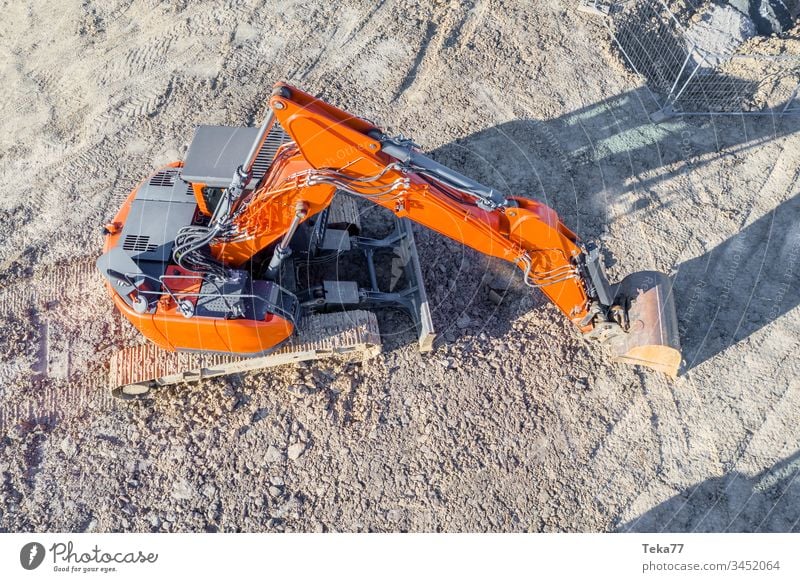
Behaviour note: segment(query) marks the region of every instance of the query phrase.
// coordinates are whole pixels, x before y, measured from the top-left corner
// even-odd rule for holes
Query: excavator
[[[612,359],[647,367],[675,378],[681,362],[677,320],[668,275],[653,271],[637,272],[612,285],[604,273],[599,246],[582,240],[563,224],[552,209],[535,200],[505,194],[433,160],[407,137],[386,135],[378,126],[285,83],[277,83],[270,94],[268,114],[260,127],[198,126],[183,162],[174,162],[150,175],[132,191],[112,221],[105,225],[103,253],[96,263],[117,310],[150,341],[125,348],[111,362],[110,388],[117,397],[132,399],[147,397],[159,386],[293,362],[347,354],[368,357],[380,350],[380,331],[375,314],[384,309],[400,310],[410,317],[418,333],[420,350],[430,350],[435,335],[411,222],[421,225],[457,242],[519,267],[525,285],[540,290],[574,325],[580,334],[603,345]],[[377,235],[361,224],[365,206],[384,208]]]

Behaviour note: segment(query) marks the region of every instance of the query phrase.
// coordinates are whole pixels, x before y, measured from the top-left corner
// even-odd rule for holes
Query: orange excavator
[[[369,314],[388,307],[408,312],[420,333],[420,348],[430,349],[433,330],[410,220],[480,252],[517,265],[527,286],[541,290],[583,335],[608,346],[613,359],[644,365],[675,377],[681,358],[676,316],[668,276],[654,271],[634,273],[613,286],[605,277],[597,245],[579,240],[550,208],[534,200],[505,195],[429,158],[408,138],[387,136],[376,125],[281,82],[272,90],[267,118],[260,127],[200,126],[196,131],[183,163],[177,161],[151,175],[132,192],[113,220],[105,226],[104,253],[96,263],[117,308],[152,344],[146,349],[207,359],[189,364],[194,372],[151,370],[143,378],[131,373],[131,363],[111,381],[118,395],[139,396],[164,383],[260,367],[277,354],[290,354],[278,363],[313,357],[292,357],[287,348],[309,324],[327,316],[323,324],[314,326],[316,353],[329,335],[339,333],[332,317],[376,331]],[[387,209],[394,226],[382,236],[366,236],[358,220],[366,202]],[[140,345],[133,359],[147,358]],[[362,263],[344,260],[356,255]]]

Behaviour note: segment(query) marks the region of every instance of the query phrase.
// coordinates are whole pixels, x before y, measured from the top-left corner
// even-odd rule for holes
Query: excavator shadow
[[[800,482],[797,478],[800,471],[800,452],[796,452],[753,477],[735,471],[729,472],[720,477],[711,478],[685,490],[620,526],[616,531],[625,532],[800,532]]]

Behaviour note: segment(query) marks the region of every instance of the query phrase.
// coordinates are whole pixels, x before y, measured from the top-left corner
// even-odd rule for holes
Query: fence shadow
[[[678,494],[618,528],[619,532],[800,532],[800,469],[800,451],[795,453],[754,477],[737,472],[730,472],[721,477],[709,479]]]

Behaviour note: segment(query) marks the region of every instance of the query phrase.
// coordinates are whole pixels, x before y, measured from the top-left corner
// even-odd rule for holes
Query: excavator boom
[[[551,209],[537,202],[520,198],[508,198],[432,160],[415,149],[410,143],[384,136],[379,130],[294,88],[281,85],[276,88],[270,104],[280,124],[288,132],[311,168],[302,176],[306,184],[326,184],[364,198],[480,252],[514,263],[524,270],[526,283],[539,288],[573,321],[585,328],[590,303],[580,270],[579,262],[582,252],[576,236],[565,227]]]

